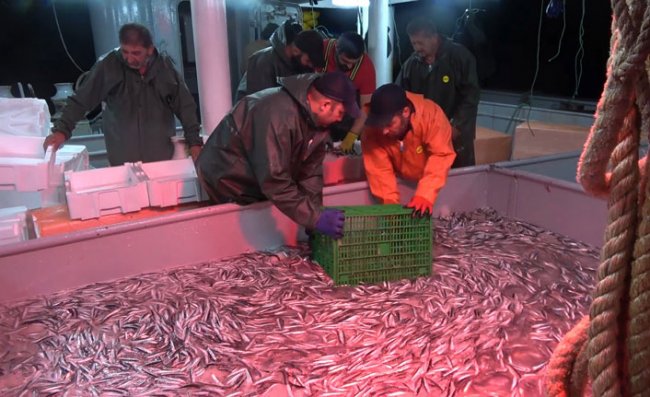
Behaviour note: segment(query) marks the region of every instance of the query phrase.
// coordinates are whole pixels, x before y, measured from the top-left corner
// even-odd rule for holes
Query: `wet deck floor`
[[[469,213],[436,220],[436,254],[432,277],[355,287],[336,287],[317,265],[307,260],[307,248],[288,248],[275,253],[253,253],[226,260],[89,286],[72,291],[0,307],[0,396],[80,395],[375,396],[541,396],[544,367],[561,336],[588,310],[598,254],[596,250],[522,222],[502,218],[487,209]]]

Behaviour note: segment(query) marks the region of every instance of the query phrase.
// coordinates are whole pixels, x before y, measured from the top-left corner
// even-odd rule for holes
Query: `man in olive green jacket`
[[[349,78],[341,72],[331,72],[323,75],[311,74],[289,76],[279,79],[280,87],[271,88],[246,96],[233,107],[211,134],[197,161],[197,169],[201,183],[212,200],[217,204],[233,202],[242,205],[268,200],[292,220],[310,230],[315,230],[335,238],[342,237],[344,217],[340,210],[322,208],[323,166],[330,125],[340,121],[345,113],[356,119],[360,113],[356,100],[356,90]]]
[[[194,160],[198,157],[202,143],[196,105],[190,92],[168,56],[158,53],[152,42],[151,35],[145,26],[134,24],[126,24],[119,29],[120,48],[110,52],[96,63],[85,80],[73,95],[69,97],[61,116],[54,124],[51,135],[45,138],[44,147],[52,145],[55,150],[69,138],[77,122],[88,112],[104,101],[106,105],[103,111],[102,126],[110,165],[114,166],[129,162],[149,162],[172,159],[174,149],[171,137],[175,135],[175,114],[183,126],[186,143]]]

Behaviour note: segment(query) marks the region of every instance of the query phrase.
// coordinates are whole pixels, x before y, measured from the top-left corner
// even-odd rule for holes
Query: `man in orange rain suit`
[[[394,84],[386,84],[376,90],[371,97],[369,113],[362,141],[362,151],[365,170],[372,194],[384,204],[396,204],[401,202],[397,184],[397,177],[418,182],[415,193],[406,206],[413,209],[413,215],[421,217],[432,214],[433,205],[441,188],[445,185],[448,173],[456,155],[452,143],[450,123],[441,108],[431,100],[425,99],[422,95],[409,92]]]

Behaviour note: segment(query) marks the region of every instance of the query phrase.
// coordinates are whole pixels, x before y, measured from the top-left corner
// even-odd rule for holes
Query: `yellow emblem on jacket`
[[[424,149],[423,150],[423,146],[419,145],[421,146],[417,146],[416,151],[417,154],[419,154],[423,153]]]
[[[444,83],[448,83],[450,81],[450,77],[448,75],[444,75],[442,78],[442,80]]]

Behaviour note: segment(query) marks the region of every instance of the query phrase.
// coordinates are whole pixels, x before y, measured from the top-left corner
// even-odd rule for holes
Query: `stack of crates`
[[[317,233],[311,240],[312,255],[314,260],[319,263],[336,284],[345,284],[374,283],[430,275],[433,261],[433,220],[429,217],[421,218],[412,218],[412,209],[406,209],[399,205],[375,205],[373,206],[351,206],[333,207],[345,211],[344,238],[336,240]]]
[[[65,173],[67,203],[71,219],[83,219],[98,218],[104,215],[138,211],[146,207],[164,207],[173,206],[185,203],[201,201],[203,197],[192,158],[163,161],[147,163],[126,163],[120,166]]]

